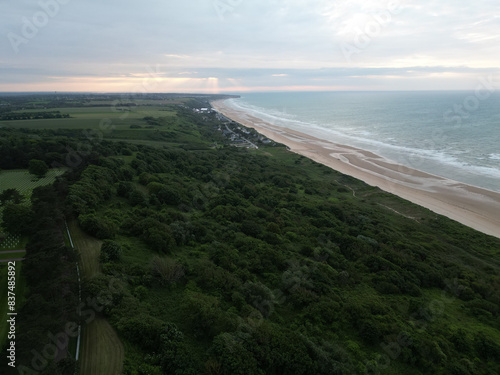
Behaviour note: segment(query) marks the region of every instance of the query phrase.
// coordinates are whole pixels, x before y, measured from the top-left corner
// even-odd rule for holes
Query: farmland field
[[[104,107],[88,107],[66,108],[53,108],[49,111],[59,111],[65,114],[69,114],[72,118],[56,119],[41,119],[31,120],[1,121],[0,126],[12,128],[51,129],[99,129],[103,119],[115,127],[129,127],[130,125],[139,124],[144,125],[143,118],[148,116],[153,117],[176,117],[175,112],[167,107],[154,106],[140,107],[114,107],[111,105]],[[43,110],[36,110],[36,112],[43,112]],[[18,112],[31,112],[29,111],[15,111]]]

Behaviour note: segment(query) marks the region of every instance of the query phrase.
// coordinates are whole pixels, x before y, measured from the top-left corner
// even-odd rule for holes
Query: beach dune
[[[394,163],[371,152],[364,150],[324,140],[296,131],[274,125],[241,111],[229,107],[222,100],[211,102],[213,108],[227,117],[248,127],[254,128],[260,133],[273,140],[289,147],[291,151],[309,158],[344,174],[351,176],[429,209],[436,213],[441,214],[484,233],[500,238],[500,193],[454,181]]]

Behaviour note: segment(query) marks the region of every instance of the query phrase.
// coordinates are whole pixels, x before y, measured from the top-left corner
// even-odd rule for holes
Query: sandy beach
[[[370,185],[377,187],[450,218],[484,233],[500,238],[500,193],[480,188],[430,174],[394,163],[368,151],[324,140],[296,131],[273,125],[241,111],[236,110],[225,105],[224,101],[213,101],[212,105],[215,109],[229,118],[244,125],[255,129],[260,133],[277,142],[287,145],[291,151],[309,158],[330,167],[335,170],[361,180]]]

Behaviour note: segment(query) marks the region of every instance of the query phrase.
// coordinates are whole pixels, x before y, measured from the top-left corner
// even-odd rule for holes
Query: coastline
[[[279,143],[285,144],[292,152],[302,155],[344,174],[351,176],[371,185],[410,201],[484,233],[500,238],[500,193],[462,183],[396,164],[369,151],[324,140],[296,131],[273,125],[246,113],[226,106],[223,99],[211,102],[212,107],[225,116],[245,126],[256,129],[259,133]]]

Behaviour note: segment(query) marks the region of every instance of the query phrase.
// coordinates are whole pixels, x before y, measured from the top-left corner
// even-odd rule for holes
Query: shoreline
[[[369,151],[324,140],[296,131],[273,125],[242,111],[231,108],[225,105],[225,99],[211,102],[212,107],[225,116],[245,126],[253,128],[266,137],[289,147],[290,151],[302,155],[342,173],[358,179],[372,186],[376,186],[385,191],[391,193],[484,233],[500,238],[500,193],[470,185],[400,165],[379,156]]]

